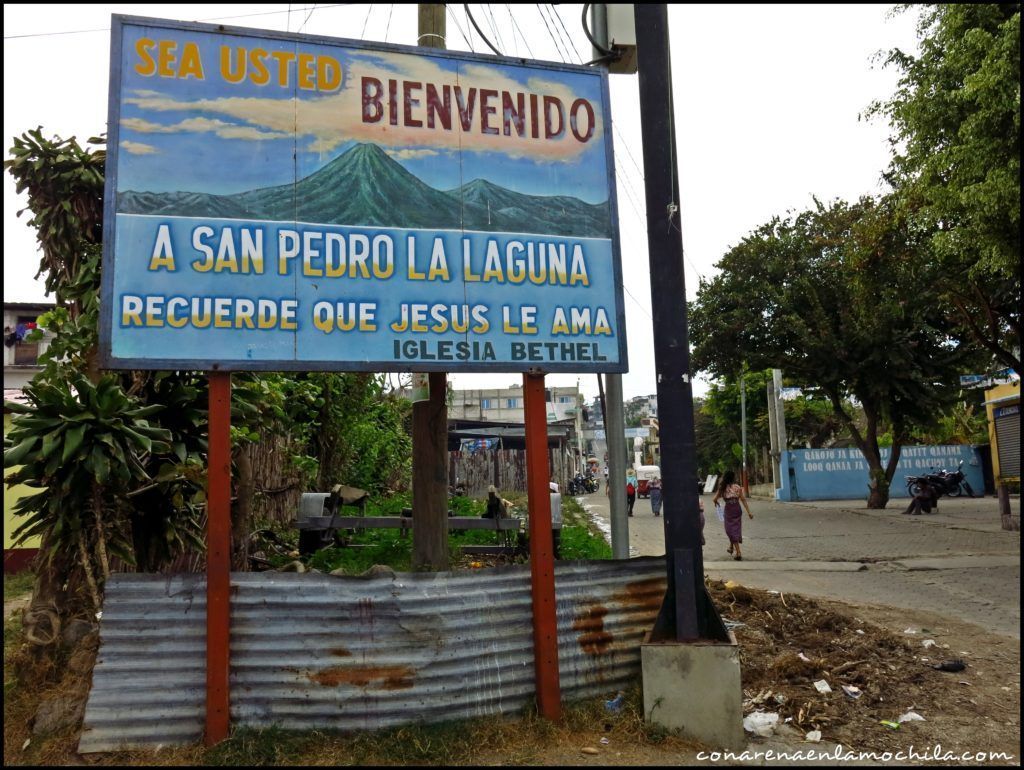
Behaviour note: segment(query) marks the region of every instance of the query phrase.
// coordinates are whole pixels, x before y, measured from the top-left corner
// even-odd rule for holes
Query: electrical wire
[[[391,21],[393,13],[394,4],[390,4],[389,9],[389,14],[387,23],[386,28],[384,41],[387,42],[390,26]]]
[[[310,19],[313,13],[317,9],[317,5],[315,2],[313,6],[310,10],[305,19],[296,32],[301,32],[306,25]]]
[[[508,50],[508,45],[507,47],[501,34],[500,27],[497,23],[493,11],[492,4],[485,5],[485,9],[489,18],[489,23],[495,38],[502,49]]]
[[[366,17],[365,16],[363,27],[360,36],[360,40],[364,39],[369,18],[372,11],[375,5],[371,3],[369,5]]]
[[[549,24],[543,9],[542,5],[538,3],[536,6],[550,37],[554,43],[559,56],[563,62],[567,61],[568,57],[559,42],[555,37]]]
[[[459,32],[462,38],[472,53],[476,51],[470,39],[465,33],[450,4],[445,4],[446,11],[451,18]]]
[[[469,21],[485,43],[496,55],[503,56],[503,55],[490,41],[483,33],[472,14],[469,8],[469,4],[463,4]]]
[[[536,58],[530,46],[528,41],[511,12],[509,3],[505,5],[509,10],[510,19],[515,29],[519,34],[520,40],[521,38],[531,58]]]
[[[621,57],[621,52],[610,50],[599,44],[592,35],[587,24],[587,12],[591,4],[587,3],[583,5],[581,19],[584,32],[588,39],[596,49],[602,53],[604,57],[609,57],[613,59],[617,59]]]
[[[505,6],[510,22],[511,38],[514,48],[514,53],[517,58],[520,54],[519,45],[515,32],[515,28],[511,26],[512,21],[513,21],[510,4],[506,3]]]
[[[41,33],[31,33],[16,35],[4,35],[3,40],[11,39],[52,36],[110,31],[110,27],[86,29]],[[227,16],[208,17],[194,20],[199,22],[225,20],[289,13],[291,11],[278,10]],[[321,10],[352,5],[352,3],[337,3],[339,4],[319,5],[314,4],[313,8],[319,7]],[[311,9],[309,6],[304,8],[290,9],[297,12]]]
[[[582,57],[580,57],[579,53],[569,34],[564,22],[559,11],[554,4],[549,4],[549,8],[551,12],[557,19],[566,40],[570,46],[571,50],[575,53],[578,60],[582,63]]]

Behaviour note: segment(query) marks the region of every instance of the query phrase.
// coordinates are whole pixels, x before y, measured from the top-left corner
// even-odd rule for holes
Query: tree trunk
[[[901,449],[895,441],[887,468],[882,468],[878,438],[879,422],[877,412],[865,399],[862,403],[866,419],[866,430],[863,436],[854,422],[844,409],[837,389],[824,388],[833,406],[834,412],[847,427],[861,451],[868,465],[869,472],[867,509],[885,509],[889,499],[890,482],[894,473]]]
[[[232,571],[249,571],[249,540],[252,512],[253,482],[252,465],[250,461],[248,448],[240,447],[235,453],[236,485],[235,483],[236,498],[231,510],[232,528]]]
[[[110,574],[109,560],[107,554],[103,515],[103,487],[98,483],[93,481],[92,498],[92,504],[97,544],[97,551],[103,579],[106,580]]]
[[[869,460],[869,494],[867,504],[867,508],[872,509],[885,509],[889,498],[889,491],[890,487],[889,482],[886,478],[885,471],[881,468],[880,461],[876,460],[874,464]]]

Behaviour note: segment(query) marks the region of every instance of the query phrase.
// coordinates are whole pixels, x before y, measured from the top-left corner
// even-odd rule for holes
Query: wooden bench
[[[414,520],[411,516],[335,516],[316,516],[293,521],[293,526],[300,530],[309,529],[348,529],[358,530],[369,529],[396,529],[407,530],[412,529]],[[522,528],[522,520],[518,518],[502,518],[498,519],[448,516],[448,529],[468,531],[469,530],[518,531]]]
[[[504,538],[504,543],[493,545],[466,545],[461,547],[462,553],[469,555],[494,555],[515,553],[519,545],[518,533],[522,530],[522,520],[518,518],[484,518],[448,516],[447,522],[449,530],[466,531],[493,531],[499,534],[499,538]],[[402,537],[406,537],[414,525],[412,516],[402,516],[334,516],[314,516],[293,521],[293,525],[300,531],[300,539],[304,530],[324,531],[333,530],[399,529]]]

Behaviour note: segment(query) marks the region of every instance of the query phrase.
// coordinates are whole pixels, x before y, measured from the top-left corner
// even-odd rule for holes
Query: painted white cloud
[[[256,127],[230,123],[221,120],[202,117],[192,117],[174,124],[159,124],[140,118],[124,118],[120,121],[122,127],[142,133],[180,133],[184,132],[205,133],[214,133],[222,138],[235,139],[261,140],[291,138],[291,133],[262,131]]]
[[[191,111],[224,116],[265,130],[275,135],[296,133],[309,138],[311,150],[328,153],[347,141],[372,142],[386,148],[425,148],[504,153],[514,157],[530,157],[568,161],[600,142],[604,133],[603,118],[599,104],[592,105],[596,114],[593,135],[585,144],[577,141],[570,132],[567,119],[561,137],[552,140],[530,138],[530,119],[526,120],[526,136],[519,137],[513,127],[508,137],[503,134],[501,92],[547,95],[557,97],[567,111],[579,95],[565,85],[539,76],[531,78],[525,86],[487,64],[463,64],[458,73],[444,70],[429,58],[396,54],[381,54],[379,58],[354,57],[350,62],[343,89],[325,97],[305,99],[254,97],[227,97],[187,102],[168,97],[137,93],[124,101],[147,111]],[[387,114],[377,123],[363,123],[361,84],[364,76],[381,80],[387,92],[387,78],[433,84],[437,87],[459,85],[467,95],[471,87],[477,89],[476,100],[468,130],[463,131],[455,97],[452,91],[452,126],[449,131],[440,126],[434,129],[390,125]],[[500,128],[497,134],[482,134],[478,92],[484,89],[497,91],[499,96],[490,103],[497,108],[490,118],[490,125]],[[424,87],[418,91],[419,103],[413,117],[426,121],[426,92]],[[271,138],[238,135],[230,138]],[[524,100],[528,112],[529,97]]]
[[[437,150],[424,148],[422,149],[402,148],[400,149],[390,149],[386,151],[389,156],[397,160],[409,160],[435,156],[440,154]]]
[[[125,150],[131,154],[139,155],[156,154],[160,152],[155,146],[128,140],[124,140],[120,142],[120,146]]]

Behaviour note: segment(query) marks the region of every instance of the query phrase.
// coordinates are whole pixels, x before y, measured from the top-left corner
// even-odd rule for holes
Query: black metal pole
[[[698,494],[695,489],[696,462],[681,232],[667,9],[666,4],[635,4],[635,15],[650,268],[652,307],[663,481],[664,517],[668,589],[653,630],[652,639],[726,639],[727,633],[705,590]]]

